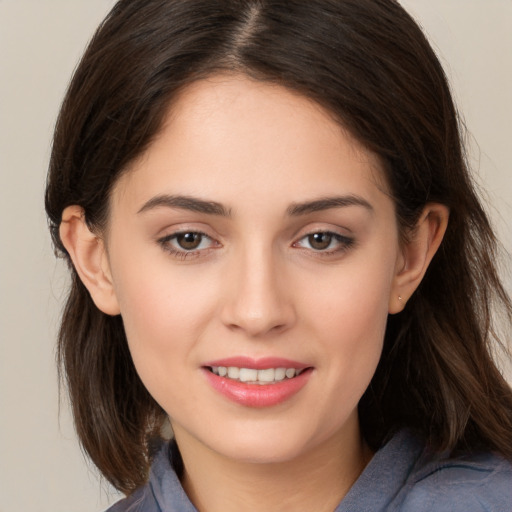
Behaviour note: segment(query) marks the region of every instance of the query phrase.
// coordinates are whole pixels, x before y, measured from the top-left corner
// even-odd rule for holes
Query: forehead
[[[229,202],[229,192],[237,189],[240,194],[252,191],[255,201],[258,195],[271,199],[275,195],[288,195],[295,201],[325,195],[334,186],[341,193],[356,192],[366,188],[370,194],[387,191],[382,166],[377,156],[366,149],[324,109],[312,100],[280,86],[256,81],[237,75],[217,75],[193,83],[182,90],[172,103],[159,133],[144,154],[131,165],[116,188],[130,194],[133,201],[142,201],[142,195],[169,193],[214,196],[216,200]]]

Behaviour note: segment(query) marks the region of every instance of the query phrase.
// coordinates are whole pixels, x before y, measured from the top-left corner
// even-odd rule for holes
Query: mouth
[[[248,384],[263,385],[275,384],[287,380],[292,379],[298,376],[308,368],[281,367],[260,369],[231,366],[209,366],[205,368],[217,376],[226,378],[231,380]]]
[[[229,400],[239,405],[254,408],[271,407],[286,402],[299,393],[307,384],[314,372],[314,367],[292,360],[276,357],[268,357],[257,359],[240,356],[217,360],[206,363],[202,368],[207,381],[212,388]]]

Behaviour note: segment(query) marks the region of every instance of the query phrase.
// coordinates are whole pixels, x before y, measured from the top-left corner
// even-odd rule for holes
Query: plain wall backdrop
[[[113,4],[113,0],[0,0],[0,512],[28,511],[35,512],[98,512],[117,499],[117,495],[99,480],[95,472],[84,460],[75,437],[66,399],[59,404],[54,349],[58,320],[66,289],[66,270],[61,262],[55,261],[49,239],[43,207],[43,194],[53,126],[67,83],[83,49],[98,24]],[[421,22],[439,55],[453,86],[455,97],[470,132],[470,159],[477,181],[485,187],[491,215],[506,249],[512,252],[512,168],[511,157],[512,135],[512,0],[403,0],[403,4]],[[505,276],[508,289],[512,290],[511,273]]]

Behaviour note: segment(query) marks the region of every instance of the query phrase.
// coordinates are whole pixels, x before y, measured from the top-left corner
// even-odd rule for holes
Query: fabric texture
[[[497,455],[486,453],[450,458],[429,454],[420,441],[407,431],[401,431],[378,451],[334,512],[512,512],[512,464]],[[164,445],[157,455],[152,466],[148,484],[141,488],[132,495],[109,508],[107,512],[198,512],[184,492],[175,469],[182,463],[176,448],[172,443]]]

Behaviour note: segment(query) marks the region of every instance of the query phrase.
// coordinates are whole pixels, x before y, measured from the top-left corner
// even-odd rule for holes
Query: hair
[[[58,234],[63,211],[69,205],[81,205],[88,225],[101,233],[108,220],[110,191],[131,162],[146,150],[160,130],[164,117],[181,90],[193,82],[216,73],[235,73],[288,88],[320,104],[361,143],[380,158],[395,202],[400,234],[408,236],[428,201],[448,205],[451,214],[445,237],[424,278],[402,313],[389,317],[380,364],[359,406],[361,427],[366,440],[375,450],[398,429],[407,427],[419,433],[434,451],[494,450],[512,459],[512,391],[492,360],[496,338],[493,317],[501,310],[508,326],[512,317],[512,305],[496,270],[497,242],[467,169],[460,123],[443,69],[418,25],[395,0],[120,0],[96,32],[74,74],[56,124],[45,198],[51,233],[56,250],[68,260],[72,279],[58,340],[58,361],[68,387],[78,436],[89,457],[116,488],[128,494],[146,481],[154,443],[166,415],[141,383],[131,359],[121,316],[108,316],[97,309],[73,267]]]

